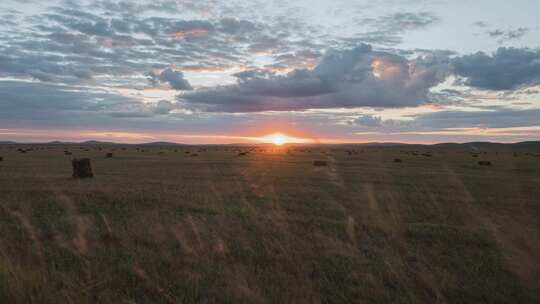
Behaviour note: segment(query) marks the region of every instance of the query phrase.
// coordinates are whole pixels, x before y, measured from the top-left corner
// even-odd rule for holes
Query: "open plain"
[[[0,145],[0,303],[352,303],[533,303],[540,300],[540,156],[538,151],[503,149],[479,149],[420,146],[371,147],[365,146],[167,146],[34,144],[36,145]],[[94,178],[72,179],[71,161],[74,157],[91,159]]]

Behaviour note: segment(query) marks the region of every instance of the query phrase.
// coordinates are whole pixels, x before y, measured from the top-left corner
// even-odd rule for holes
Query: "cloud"
[[[180,71],[175,71],[169,68],[168,68],[156,75],[153,71],[149,73],[151,83],[156,85],[160,82],[167,82],[170,86],[176,90],[188,91],[193,89],[189,82],[184,78],[184,74]]]
[[[482,111],[465,111],[447,110],[414,116],[414,120],[409,126],[422,129],[467,128],[475,127],[482,128],[498,128],[519,127],[536,126],[540,125],[540,109],[515,109],[503,107],[495,107],[491,109]]]
[[[516,28],[518,29],[510,30],[502,30],[498,29],[493,31],[489,31],[488,34],[491,38],[496,38],[498,41],[498,43],[503,43],[507,41],[519,39],[523,37],[530,30],[527,28]]]
[[[22,120],[34,120],[38,121],[42,120],[53,119],[58,116],[69,115],[66,113],[83,112],[87,113],[94,112],[104,112],[137,107],[138,103],[129,98],[99,90],[95,90],[83,87],[59,85],[53,84],[34,82],[8,81],[0,81],[0,118],[5,119],[11,119],[18,118]]]
[[[435,23],[441,19],[439,17],[429,12],[419,12],[417,13],[403,12],[387,15],[374,20],[374,24],[378,27],[388,31],[401,32],[405,31],[422,29]]]
[[[466,110],[444,109],[433,112],[422,112],[414,114],[401,115],[401,119],[382,119],[382,117],[371,114],[362,114],[348,124],[353,133],[365,135],[371,134],[385,138],[389,136],[398,136],[395,138],[405,138],[409,135],[420,136],[415,138],[426,140],[441,141],[442,136],[453,136],[457,138],[462,135],[464,140],[476,140],[481,137],[492,136],[493,140],[497,140],[497,134],[502,135],[499,131],[512,129],[518,133],[518,129],[522,130],[521,136],[525,136],[529,140],[534,138],[540,129],[540,109],[516,109],[500,106],[493,106],[489,107],[479,107],[473,110]],[[531,132],[532,128],[537,131]]]
[[[152,111],[154,114],[163,115],[168,114],[172,111],[178,108],[178,106],[167,100],[159,100],[161,101],[157,102],[155,106],[152,110]]]
[[[492,54],[488,54],[481,52],[454,58],[452,62],[456,74],[466,78],[465,84],[477,88],[495,90],[510,90],[525,86],[540,84],[540,49],[516,48],[508,48],[502,47]]]
[[[256,129],[263,123],[274,126],[277,120],[322,133],[349,134],[350,129],[387,130],[399,129],[438,130],[438,126],[487,127],[508,124],[514,126],[527,125],[539,120],[537,111],[494,109],[473,112],[440,110],[450,104],[473,108],[487,100],[516,107],[538,107],[532,86],[540,83],[538,70],[539,50],[502,48],[494,53],[458,54],[448,50],[416,49],[418,35],[408,35],[412,31],[421,31],[437,25],[442,19],[426,10],[433,8],[424,1],[414,1],[417,5],[399,5],[400,13],[383,14],[379,4],[353,9],[350,4],[330,3],[336,10],[324,11],[324,17],[318,14],[323,6],[313,5],[305,9],[297,9],[300,3],[279,5],[269,2],[194,0],[117,1],[113,0],[52,0],[46,3],[10,0],[20,11],[6,10],[0,23],[0,78],[20,81],[0,81],[0,124],[114,127],[121,128],[216,131],[215,126],[232,131]],[[468,23],[469,28],[504,42],[527,37],[528,28],[497,28],[496,24],[472,23]],[[178,100],[163,100],[176,92],[160,90],[148,90],[148,79],[154,84],[178,90]],[[394,113],[410,113],[417,111],[440,111],[392,121]],[[451,87],[453,76],[459,78],[456,84],[467,84],[470,88]],[[398,49],[405,36],[409,49]],[[370,116],[372,111],[357,107],[371,107],[381,110]],[[438,105],[415,108],[426,103]],[[488,89],[505,92],[484,92]]]
[[[254,23],[246,20],[242,20],[234,18],[224,18],[220,20],[219,29],[224,33],[235,35],[240,34],[246,34],[255,33],[256,31],[261,29],[261,26],[257,25]]]
[[[315,59],[306,54],[319,52],[323,45],[312,38],[312,31],[306,31],[296,23],[274,16],[259,20],[247,20],[238,15],[233,18],[220,16],[236,16],[232,14],[220,14],[211,19],[201,13],[210,4],[205,1],[198,2],[158,1],[72,1],[62,0],[61,5],[54,6],[54,2],[37,10],[14,13],[26,26],[0,25],[0,42],[0,76],[37,79],[41,81],[71,84],[84,84],[90,80],[113,79],[114,83],[102,83],[105,87],[119,83],[141,86],[141,76],[152,70],[161,70],[174,65],[185,72],[184,67],[196,67],[201,71],[222,71],[226,69],[237,69],[257,66],[257,56],[264,53],[275,58],[268,61],[267,65],[277,64],[275,70],[282,69],[278,64],[285,65],[285,57],[276,58],[283,55],[297,56],[297,63],[291,68],[312,67]],[[226,8],[234,12],[234,5],[221,4],[215,7],[216,11]]]
[[[352,39],[352,41],[361,41],[374,44],[383,45],[396,45],[402,42],[402,37],[405,32],[423,29],[435,24],[440,21],[439,17],[429,12],[400,12],[381,16],[376,18],[364,18],[356,22],[360,26],[370,26],[372,30],[363,33],[359,33],[357,37]]]
[[[483,21],[477,21],[472,24],[475,26],[481,28],[486,28],[488,25]]]
[[[382,125],[382,121],[381,117],[372,115],[364,114],[365,115],[361,115],[351,122],[354,124],[362,126],[371,127],[379,127]]]
[[[366,106],[373,107],[395,107],[414,106],[427,102],[430,88],[442,82],[448,74],[447,58],[427,57],[409,60],[404,57],[385,52],[374,51],[371,46],[365,44],[353,49],[328,53],[314,69],[300,69],[294,70],[285,75],[280,75],[251,71],[235,75],[239,78],[237,84],[206,89],[184,94],[178,97],[191,106],[209,111],[236,112],[303,110],[318,108],[345,108]]]
[[[24,81],[0,81],[0,127],[14,126],[25,128],[44,126],[64,126],[68,125],[72,127],[83,128],[121,127],[126,126],[143,128],[147,126],[157,129],[166,125],[173,126],[176,120],[167,119],[167,115],[181,115],[172,111],[179,109],[179,104],[164,100],[156,102],[145,102],[102,89],[80,86]]]

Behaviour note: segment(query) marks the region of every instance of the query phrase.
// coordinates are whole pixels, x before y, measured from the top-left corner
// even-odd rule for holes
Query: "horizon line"
[[[126,145],[149,145],[153,144],[193,146],[220,146],[241,145],[243,146],[274,145],[269,142],[263,142],[243,143],[239,142],[221,143],[189,143],[170,141],[162,141],[136,142],[130,143],[126,142],[106,141],[95,140],[73,141],[52,140],[50,141],[27,141],[5,140],[0,140],[0,145],[19,144],[53,145],[56,144],[81,144]],[[525,141],[506,142],[494,141],[465,141],[461,142],[457,141],[445,141],[429,143],[396,142],[388,141],[350,142],[336,142],[332,143],[322,142],[308,142],[298,143],[292,142],[284,144],[288,146],[309,145],[313,146],[322,145],[329,145],[327,146],[338,145],[393,145],[397,146],[402,145],[421,145],[425,146],[449,144],[465,145],[466,144],[481,143],[505,145],[511,145],[527,143],[540,143],[540,140],[529,140]]]

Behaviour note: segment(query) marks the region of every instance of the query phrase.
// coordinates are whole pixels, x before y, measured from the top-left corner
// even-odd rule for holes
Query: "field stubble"
[[[17,146],[0,146],[0,155],[5,159],[0,164],[0,303],[275,303],[532,303],[540,299],[540,159],[527,155],[515,157],[509,152],[490,152],[477,157],[462,151],[433,151],[429,157],[396,148],[359,148],[353,153],[333,147],[204,147],[144,147],[137,150],[135,146],[35,146],[24,154],[17,151]],[[91,158],[95,178],[84,180],[71,179],[71,160],[74,156]],[[478,166],[481,159],[492,161],[493,166]],[[313,166],[315,159],[326,162],[325,166]],[[239,158],[238,152],[252,150]],[[64,147],[73,155],[64,155]]]

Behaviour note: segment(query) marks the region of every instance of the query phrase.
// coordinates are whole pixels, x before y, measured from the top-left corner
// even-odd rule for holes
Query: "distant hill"
[[[352,149],[362,147],[375,147],[384,148],[401,147],[409,149],[430,149],[453,150],[481,151],[485,150],[512,151],[540,151],[540,141],[524,141],[526,142],[508,143],[480,142],[454,143],[424,144],[413,144],[390,142],[349,143],[339,144],[306,144],[316,146],[329,146]],[[188,146],[188,144],[161,141],[136,144],[127,144],[92,140],[81,142],[71,142],[55,141],[40,143],[28,143],[9,141],[0,141],[0,145],[26,144],[27,145],[37,144],[66,145],[129,145],[152,146]],[[234,144],[203,144],[194,146],[245,146],[272,145],[269,143],[238,143]],[[290,144],[292,146],[300,146],[305,144]]]
[[[404,146],[409,146],[412,144],[393,142],[368,142],[366,143],[354,143],[334,144],[321,144],[324,145],[336,146],[345,147],[353,147],[357,146],[368,147],[383,147]]]
[[[90,141],[78,142],[56,141],[52,141],[43,143],[33,143],[36,144],[41,144],[60,145],[115,145],[119,143],[109,142],[105,142],[93,140],[88,140]],[[31,143],[25,143],[28,144],[33,144]]]
[[[81,144],[98,145],[114,145],[119,143],[111,142],[106,142],[102,141],[90,140],[91,141],[86,141],[81,143]]]
[[[464,150],[479,151],[488,150],[498,150],[502,151],[507,150],[529,150],[540,151],[540,141],[526,141],[528,142],[508,143],[479,142],[457,143],[444,143],[432,145],[435,148],[449,149]]]
[[[140,144],[140,145],[149,146],[184,146],[187,144],[176,143],[170,142],[166,142],[163,141],[159,142],[152,142]]]
[[[320,144],[323,146],[334,146],[342,148],[350,148],[348,149],[363,147],[383,148],[402,147],[408,149],[429,149],[452,150],[483,151],[495,151],[540,151],[540,141],[526,141],[528,142],[506,143],[482,142],[452,143],[426,144],[412,144],[404,143],[382,142],[357,143],[335,144]]]

